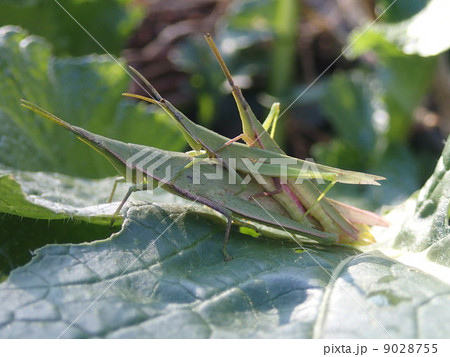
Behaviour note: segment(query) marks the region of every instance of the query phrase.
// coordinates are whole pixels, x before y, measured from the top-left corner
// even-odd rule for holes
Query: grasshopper
[[[94,149],[105,157],[122,177],[126,177],[132,185],[113,216],[113,220],[132,193],[139,190],[148,190],[160,187],[174,194],[203,204],[222,214],[227,220],[226,231],[222,250],[225,260],[232,259],[226,250],[232,223],[247,227],[254,228],[253,222],[277,228],[281,225],[283,229],[290,233],[289,237],[307,243],[333,244],[337,242],[338,238],[335,234],[321,231],[307,226],[289,218],[284,209],[275,200],[260,195],[263,191],[255,181],[250,181],[245,187],[245,191],[238,185],[230,183],[229,171],[223,170],[224,175],[212,181],[207,179],[208,174],[213,175],[221,165],[214,161],[202,165],[203,175],[199,175],[199,182],[194,182],[194,163],[196,158],[187,153],[172,152],[141,145],[125,143],[94,134],[82,128],[74,126],[66,122],[33,103],[22,99],[21,105],[73,133],[80,140]],[[258,196],[259,204],[255,204],[249,199],[253,196]],[[141,160],[150,157],[152,161]],[[130,159],[137,156],[139,160]],[[156,161],[159,165],[152,165]]]
[[[194,151],[198,153],[200,159],[205,152],[211,158],[215,158],[226,166],[231,160],[236,160],[235,166],[237,170],[246,173],[255,173],[251,169],[249,162],[258,162],[258,170],[261,175],[273,176],[282,174],[279,164],[273,163],[273,160],[288,160],[290,164],[286,169],[286,176],[292,178],[316,178],[351,184],[364,184],[379,185],[378,180],[384,180],[384,177],[353,171],[339,169],[325,165],[315,164],[318,172],[305,172],[304,165],[309,166],[310,162],[288,156],[282,152],[275,152],[255,147],[251,147],[237,142],[233,139],[228,138],[193,122],[171,104],[168,100],[164,99],[154,87],[137,71],[131,67],[130,68],[147,86],[151,90],[153,98],[130,93],[123,93],[124,96],[135,98],[157,105],[165,111],[176,123],[182,132],[188,143]]]
[[[207,40],[216,56],[232,88],[232,92],[237,104],[243,126],[243,135],[230,139],[192,122],[159,94],[155,88],[138,72],[132,68],[133,72],[147,85],[154,97],[150,98],[124,92],[125,96],[141,99],[159,106],[175,121],[195,154],[170,152],[135,144],[127,144],[94,134],[68,123],[30,102],[22,100],[22,106],[35,112],[72,132],[81,140],[105,156],[122,176],[114,184],[109,201],[112,200],[117,184],[125,178],[132,184],[112,218],[112,223],[130,195],[137,190],[152,189],[159,186],[172,193],[205,204],[226,217],[227,225],[222,251],[226,261],[232,259],[226,250],[232,222],[253,229],[253,222],[286,230],[287,236],[281,232],[280,237],[298,238],[303,242],[331,243],[346,242],[347,235],[360,242],[364,229],[361,233],[352,223],[361,223],[373,225],[386,225],[385,221],[376,214],[324,198],[325,194],[336,182],[379,185],[377,181],[385,178],[379,176],[339,169],[323,165],[314,165],[316,171],[308,172],[303,169],[308,162],[287,156],[273,140],[280,105],[275,102],[263,126],[257,120],[231,76],[211,37],[206,35]],[[150,169],[131,160],[142,152],[152,158],[159,157],[159,165]],[[205,160],[203,181],[194,185],[193,179],[196,160]],[[324,179],[332,182],[322,194],[311,181],[305,180],[300,186],[294,179]],[[224,167],[223,175],[212,182],[204,179],[219,167]],[[242,184],[236,185],[230,177],[234,175],[248,174]],[[290,165],[282,170],[276,160],[288,160]],[[174,169],[169,178],[164,174],[165,170]],[[242,138],[246,144],[236,142]],[[287,183],[282,182],[281,178],[287,178]],[[270,135],[265,131],[271,129]]]
[[[132,68],[133,72],[145,83],[150,90],[153,98],[127,93],[123,95],[146,101],[160,106],[176,122],[192,149],[198,153],[198,157],[204,157],[203,152],[210,158],[214,158],[228,169],[230,160],[234,160],[237,171],[254,175],[256,173],[243,163],[245,159],[259,163],[257,174],[263,176],[262,184],[265,191],[257,195],[272,195],[285,209],[291,218],[306,225],[337,234],[341,241],[358,241],[371,240],[371,236],[368,232],[365,225],[384,225],[388,224],[381,217],[371,212],[366,211],[325,198],[326,192],[337,182],[356,184],[368,184],[379,185],[376,181],[384,179],[383,177],[329,167],[322,165],[316,165],[317,172],[304,172],[303,168],[305,161],[289,157],[283,152],[272,138],[275,128],[279,110],[279,104],[275,102],[263,126],[257,120],[244,98],[241,91],[234,83],[232,77],[211,37],[206,34],[206,38],[216,57],[232,88],[232,93],[236,101],[243,125],[243,134],[237,138],[229,139],[192,122],[159,94],[157,90],[138,72]],[[332,181],[322,194],[310,180],[304,180],[300,186],[294,179],[306,179],[317,178]],[[280,166],[272,164],[266,161],[275,159],[292,160],[294,166],[289,166],[284,172],[280,172]],[[284,175],[288,179],[284,184],[280,179]],[[269,136],[266,131],[270,126],[273,132]],[[248,145],[236,142],[242,138]]]
[[[367,240],[374,241],[367,229],[367,225],[389,225],[386,221],[374,213],[362,210],[324,197],[326,192],[339,180],[336,176],[322,194],[311,180],[304,180],[301,185],[296,184],[293,180],[288,178],[286,183],[280,183],[276,176],[274,180],[275,190],[268,186],[269,190],[266,194],[272,194],[286,208],[293,218],[298,217],[297,211],[303,213],[300,219],[310,213],[321,225],[325,231],[337,233],[343,241],[347,241],[349,237],[357,241]],[[213,52],[232,90],[232,94],[237,105],[242,124],[243,133],[229,142],[233,142],[241,139],[250,146],[264,149],[283,154],[285,154],[273,138],[279,111],[279,103],[275,103],[272,107],[268,117],[262,126],[246,101],[239,87],[235,85],[232,76],[211,36],[206,33],[205,38]],[[270,135],[266,132],[271,127],[273,128]],[[385,179],[381,177],[374,177],[374,180]],[[369,182],[357,182],[361,183],[371,183]]]

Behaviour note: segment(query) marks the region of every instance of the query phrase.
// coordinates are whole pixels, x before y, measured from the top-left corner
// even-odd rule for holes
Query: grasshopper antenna
[[[131,66],[129,66],[130,70],[149,88],[155,100],[160,101],[163,99],[161,95],[159,93],[149,81],[138,71],[133,67]]]
[[[212,50],[219,63],[220,66],[231,87],[234,88],[236,87],[231,74],[224,61],[212,37],[209,33],[208,33],[203,36]]]

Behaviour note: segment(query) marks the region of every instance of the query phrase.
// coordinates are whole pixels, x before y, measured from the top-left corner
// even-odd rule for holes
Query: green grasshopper
[[[126,177],[132,184],[113,217],[118,213],[132,193],[139,190],[153,189],[158,186],[174,194],[206,205],[225,216],[227,220],[227,226],[222,251],[226,261],[232,258],[227,251],[227,245],[232,223],[254,228],[253,222],[277,228],[281,226],[295,238],[297,242],[312,243],[331,244],[336,243],[338,239],[337,235],[312,228],[286,217],[287,213],[273,198],[260,195],[263,191],[255,181],[251,181],[245,185],[245,191],[238,185],[230,183],[229,171],[223,170],[223,176],[212,181],[207,179],[207,175],[215,174],[218,167],[223,167],[213,160],[202,165],[203,175],[199,175],[199,182],[194,182],[194,165],[196,158],[186,153],[170,152],[147,146],[125,143],[94,134],[82,128],[73,126],[29,101],[21,100],[22,106],[48,119],[76,135],[82,141],[103,155],[113,166],[122,177]],[[249,198],[258,196],[258,204],[254,204]]]
[[[336,182],[356,184],[371,184],[378,185],[377,180],[385,179],[383,177],[318,165],[316,172],[303,172],[305,161],[286,156],[273,139],[266,132],[265,127],[275,129],[279,108],[279,103],[274,104],[265,122],[262,126],[252,112],[238,87],[234,85],[231,75],[210,36],[206,35],[207,40],[215,54],[232,87],[232,92],[237,104],[243,124],[243,135],[234,139],[227,138],[192,122],[159,94],[157,90],[138,72],[132,69],[135,74],[145,83],[150,90],[153,98],[127,93],[123,95],[140,99],[158,105],[174,119],[192,148],[199,153],[206,152],[208,157],[218,159],[225,167],[229,167],[230,160],[235,160],[235,168],[241,173],[256,174],[242,163],[243,159],[249,159],[260,164],[257,174],[263,176],[264,180],[263,186],[265,190],[261,195],[272,195],[286,210],[291,218],[307,225],[338,234],[343,242],[349,237],[354,241],[361,241],[371,238],[364,226],[357,228],[354,224],[384,225],[388,224],[379,215],[327,199],[322,200],[325,194],[332,186]],[[328,180],[332,182],[322,194],[312,182],[306,180],[299,186],[294,179],[318,178]],[[289,166],[283,174],[280,170],[280,166],[270,164],[267,160],[274,159],[293,160],[293,166]],[[250,146],[236,142],[238,138],[243,138]],[[281,183],[279,178],[283,175],[288,178],[286,184]]]
[[[335,182],[378,185],[377,181],[384,177],[318,165],[313,166],[316,171],[308,172],[303,169],[310,164],[305,161],[287,156],[272,139],[279,111],[279,103],[274,104],[265,122],[262,126],[252,112],[238,87],[234,85],[232,78],[211,38],[207,35],[207,40],[214,52],[232,87],[243,125],[243,135],[234,139],[229,139],[192,122],[159,94],[153,86],[136,70],[132,69],[151,90],[153,98],[126,93],[123,95],[144,100],[158,105],[174,119],[191,147],[195,150],[195,155],[163,151],[155,148],[123,143],[99,136],[69,124],[30,102],[22,101],[23,106],[49,119],[72,132],[84,142],[103,154],[123,177],[131,172],[126,179],[133,184],[113,215],[112,223],[132,192],[159,186],[177,195],[205,204],[227,217],[227,227],[222,250],[226,260],[231,259],[226,248],[232,222],[252,228],[252,221],[274,227],[278,226],[290,233],[300,236],[302,241],[315,241],[321,243],[345,242],[342,236],[349,236],[361,243],[361,232],[343,216],[350,217],[352,222],[374,225],[386,225],[385,221],[375,214],[323,198],[326,192]],[[223,167],[227,169],[220,178],[197,185],[193,183],[195,160],[205,160],[208,174],[214,168]],[[164,158],[157,167],[149,171],[144,167],[130,160],[145,150],[147,156]],[[324,179],[332,182],[322,194],[310,180],[298,185],[294,179]],[[232,184],[231,176],[234,172],[240,178],[240,174],[248,174],[241,185]],[[168,178],[162,175],[164,169],[176,167],[176,173]],[[290,165],[282,170],[276,160],[288,160]],[[124,178],[116,180],[110,198],[111,202],[117,183]],[[236,142],[242,137],[247,145]],[[288,178],[286,184],[281,181],[282,177]],[[272,128],[270,137],[265,131]],[[267,138],[260,139],[265,133]]]
[[[296,184],[293,180],[288,178],[286,183],[282,184],[278,182],[278,178],[273,178],[278,189],[267,192],[266,194],[273,194],[276,199],[281,202],[295,220],[296,212],[306,212],[300,217],[310,214],[317,219],[325,231],[337,233],[343,241],[347,241],[348,236],[357,241],[374,241],[367,229],[367,225],[389,225],[386,221],[377,215],[324,197],[326,192],[337,182],[341,182],[336,176],[322,194],[311,180],[304,180],[301,185]],[[237,105],[242,123],[243,133],[235,138],[231,142],[241,139],[250,146],[264,149],[283,154],[285,154],[273,138],[279,111],[279,103],[274,103],[268,117],[262,126],[246,101],[239,87],[235,85],[231,74],[210,35],[206,33],[205,37],[231,87],[233,96]],[[266,132],[272,125],[272,130],[270,135]],[[385,179],[381,177],[372,177],[376,180]],[[355,182],[359,183],[372,183],[370,182]],[[281,197],[282,192],[287,193]]]
[[[286,177],[293,178],[315,178],[351,184],[363,184],[380,185],[376,181],[385,179],[384,177],[353,171],[339,169],[325,165],[315,164],[316,172],[305,172],[305,166],[311,166],[310,162],[288,156],[286,154],[248,146],[237,142],[233,142],[233,139],[228,138],[193,122],[177,109],[168,101],[162,97],[156,89],[138,72],[134,68],[130,67],[133,72],[148,86],[151,91],[154,98],[150,98],[135,94],[127,93],[122,94],[125,96],[143,100],[157,105],[165,111],[175,121],[182,132],[187,142],[195,152],[199,153],[200,158],[205,151],[209,157],[215,158],[222,162],[225,166],[232,160],[237,160],[234,164],[237,170],[246,173],[254,173],[249,162],[258,162],[258,172],[262,175],[273,176],[282,174],[279,164],[271,163],[271,161],[278,160],[287,160],[290,165],[286,167]]]

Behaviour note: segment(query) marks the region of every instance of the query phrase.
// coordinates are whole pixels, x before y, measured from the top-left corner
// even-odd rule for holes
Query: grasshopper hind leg
[[[281,183],[279,178],[273,178],[273,181],[275,185],[275,189],[272,191],[267,192],[265,191],[258,193],[255,194],[249,197],[251,198],[248,199],[254,199],[258,197],[267,196],[271,196],[279,193],[282,192],[283,189],[282,188]]]

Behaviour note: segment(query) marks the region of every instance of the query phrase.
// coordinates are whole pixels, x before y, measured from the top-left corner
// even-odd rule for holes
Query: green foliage
[[[421,183],[425,181],[431,172],[433,159],[428,151],[419,155],[408,146],[408,141],[414,121],[414,112],[420,104],[424,96],[430,89],[435,73],[438,54],[448,49],[450,45],[446,37],[441,35],[446,31],[447,21],[440,21],[448,12],[448,2],[435,0],[413,17],[400,23],[375,25],[366,32],[358,30],[353,33],[349,40],[353,45],[350,50],[352,59],[365,54],[373,58],[373,66],[350,72],[333,74],[327,84],[322,100],[324,111],[336,133],[336,137],[329,144],[319,144],[314,147],[314,152],[319,161],[335,166],[378,172],[388,178],[383,197],[378,195],[372,202],[376,205],[395,202],[419,188]],[[334,193],[339,196],[349,194],[344,190]]]
[[[291,65],[292,58],[283,58],[283,63],[274,63],[271,67],[269,63],[277,61],[276,54],[259,45],[273,39],[276,32],[274,13],[278,11],[283,11],[284,6],[296,8],[291,1],[253,0],[249,1],[236,1],[231,4],[214,31],[214,38],[218,46],[239,86],[245,89],[251,86],[253,76],[262,72],[276,72],[276,68],[285,64]],[[218,69],[217,62],[202,38],[188,38],[179,46],[176,56],[172,56],[173,61],[181,69],[191,75],[191,85],[196,94],[199,115],[197,119],[201,124],[210,127],[215,122],[228,121],[231,113],[236,113],[233,102],[225,91],[221,92],[217,90],[224,82],[223,76]],[[263,107],[251,97],[250,104],[260,118],[268,114]],[[288,45],[282,45],[283,51],[292,55],[292,46],[296,40],[292,38],[292,31],[296,31],[295,25],[288,34]],[[276,91],[284,92],[283,84],[273,83],[272,87]],[[289,76],[290,69],[286,68],[288,73],[282,76]],[[296,18],[297,13],[293,12],[291,17]],[[284,24],[278,24],[278,28],[282,28]],[[274,78],[273,82],[279,79]]]
[[[391,245],[397,249],[402,249],[414,252],[421,252],[428,249],[427,258],[440,264],[450,267],[450,256],[447,254],[450,249],[450,242],[449,238],[450,230],[449,224],[450,190],[450,141],[447,141],[446,146],[433,174],[418,194],[417,199],[409,209],[411,213],[403,223],[400,231]]]
[[[425,57],[438,55],[449,49],[450,45],[450,39],[445,35],[450,29],[450,25],[447,20],[450,9],[450,3],[445,0],[431,0],[424,9],[411,18],[398,23],[386,25],[377,25],[370,30],[368,38],[369,45],[372,38],[376,36],[377,34],[398,47],[398,49],[407,54],[416,54]],[[364,48],[365,43],[364,41],[361,43]]]
[[[328,118],[336,134],[334,139],[330,142],[325,144],[316,144],[313,148],[313,153],[320,163],[325,161],[328,165],[378,173],[388,178],[381,192],[369,188],[358,187],[354,189],[350,187],[338,187],[330,193],[337,197],[350,196],[362,196],[365,202],[359,202],[363,206],[375,208],[383,204],[389,203],[415,191],[428,177],[432,168],[425,166],[405,143],[405,133],[409,133],[409,129],[412,124],[412,112],[416,105],[411,102],[405,109],[401,118],[406,118],[401,135],[390,135],[389,122],[395,122],[395,117],[390,117],[386,108],[381,99],[386,95],[378,80],[378,76],[360,71],[354,71],[349,74],[335,73],[326,86],[322,101],[324,113]],[[415,91],[422,93],[422,88]],[[394,98],[388,99],[394,103]],[[406,89],[401,93],[409,91]],[[406,95],[400,99],[405,99]],[[369,201],[371,206],[367,206]]]
[[[383,16],[383,21],[388,22],[395,22],[399,21],[404,20],[414,15],[425,7],[430,0],[409,0],[407,1],[396,1]],[[377,15],[381,14],[388,7],[392,4],[392,0],[377,0],[376,5]]]
[[[90,149],[50,123],[46,123],[18,105],[21,98],[36,102],[72,123],[97,133],[127,142],[133,142],[167,149],[178,150],[185,146],[182,136],[174,124],[161,112],[148,113],[148,107],[142,103],[135,104],[121,97],[130,79],[121,67],[107,57],[94,55],[77,58],[64,58],[52,57],[48,43],[42,39],[28,34],[17,27],[5,27],[0,30],[0,128],[1,139],[0,162],[8,166],[30,171],[54,171],[84,177],[104,177],[116,174],[109,163]]]
[[[339,145],[332,150],[324,150],[321,157],[328,156],[325,161],[330,162],[337,162],[341,156],[347,158],[348,161],[356,161],[352,163],[348,162],[346,166],[353,167],[362,167],[367,168],[367,164],[374,156],[376,141],[376,129],[371,119],[373,112],[373,108],[370,103],[373,94],[367,84],[367,79],[362,73],[354,72],[349,75],[344,73],[338,73],[333,76],[326,89],[323,98],[323,106],[324,113],[330,120],[330,122],[340,140]],[[348,151],[342,154],[342,150]]]
[[[74,18],[109,52],[116,55],[120,53],[126,40],[132,31],[142,18],[144,12],[131,0],[59,0],[64,10],[55,1],[41,0],[20,0],[8,1],[2,0],[0,4],[0,26],[16,24],[32,33],[47,38],[52,44],[56,54],[78,56],[93,53],[103,54],[105,52],[89,36],[81,30],[79,26],[70,16]]]
[[[17,28],[0,29],[0,165],[0,189],[0,259],[0,300],[4,302],[0,316],[0,338],[56,338],[78,319],[61,337],[109,338],[186,337],[357,338],[448,338],[450,334],[448,308],[450,291],[448,275],[449,229],[450,146],[449,142],[433,175],[417,197],[390,213],[392,228],[377,232],[379,253],[370,246],[365,254],[346,247],[305,248],[302,252],[296,251],[297,246],[266,239],[264,235],[254,238],[232,231],[229,250],[236,256],[234,261],[224,264],[220,250],[224,233],[223,220],[210,210],[200,205],[192,205],[167,194],[139,196],[147,203],[136,201],[129,206],[120,231],[111,235],[104,223],[118,203],[105,204],[113,179],[93,180],[113,172],[106,161],[63,132],[20,108],[19,99],[23,97],[45,107],[73,124],[116,139],[175,150],[181,149],[183,140],[167,118],[159,113],[149,113],[145,106],[119,99],[128,79],[121,69],[103,56],[61,59],[53,57],[48,43]],[[406,33],[399,27],[376,27],[361,39],[355,51],[375,53],[379,59],[372,73],[366,66],[346,76],[341,72],[334,74],[325,87],[316,92],[338,136],[330,145],[315,148],[324,163],[386,174],[393,185],[383,185],[385,194],[389,198],[418,187],[421,168],[404,143],[411,124],[411,114],[426,90],[435,64],[435,58],[423,58],[446,49],[445,40],[432,49],[419,46],[406,51],[400,40]],[[233,44],[243,56],[248,44],[272,36],[256,19],[268,19],[250,11],[235,14],[235,27],[244,26]],[[46,36],[58,38],[55,53],[86,53],[97,50],[81,44],[72,52],[64,44],[70,36],[48,29],[44,20],[41,29]],[[267,60],[256,51],[260,63],[249,57],[242,67],[231,64],[232,72],[251,74]],[[31,21],[25,7],[44,3],[38,0],[0,2],[0,11],[24,5],[23,18]],[[402,10],[389,20],[396,21],[418,11],[423,2],[410,0],[407,15]],[[212,65],[207,67],[215,83],[210,92],[216,91],[222,80],[222,74]],[[395,260],[383,255],[386,247],[395,249]],[[251,1],[246,6],[266,5],[275,2]],[[217,110],[206,97],[209,116]],[[89,7],[96,2],[72,1]],[[406,265],[400,262],[406,257],[413,257]],[[122,186],[116,196],[121,196],[126,188]],[[68,24],[53,27],[61,31]],[[255,32],[245,31],[249,23]],[[197,84],[206,78],[199,75]],[[230,112],[222,111],[227,119]]]

